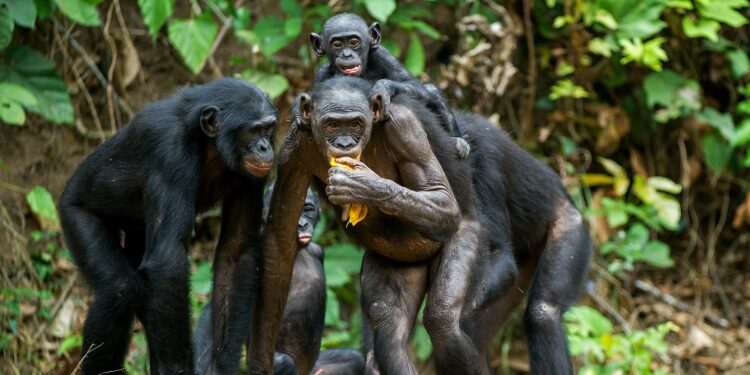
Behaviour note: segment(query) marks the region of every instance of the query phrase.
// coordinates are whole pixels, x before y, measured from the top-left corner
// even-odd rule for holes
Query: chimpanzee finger
[[[365,164],[360,161],[350,157],[341,157],[336,159],[336,162],[340,164],[344,164],[354,168],[358,166],[365,166]]]

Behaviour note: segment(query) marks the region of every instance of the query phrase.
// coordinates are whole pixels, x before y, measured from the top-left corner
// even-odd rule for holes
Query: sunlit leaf
[[[11,43],[14,27],[14,22],[10,13],[6,8],[0,6],[0,50],[6,47]]]
[[[30,207],[32,212],[44,231],[56,232],[60,231],[60,225],[55,203],[50,193],[43,186],[35,186],[26,196],[26,200]]]
[[[366,8],[372,17],[381,22],[385,23],[393,12],[396,10],[396,0],[369,0],[364,2]]]
[[[207,13],[202,16],[190,19],[179,19],[171,21],[168,27],[168,35],[170,42],[175,48],[183,59],[186,64],[194,74],[199,73],[208,57],[209,52],[218,32],[218,26]]]
[[[267,93],[272,100],[284,93],[289,88],[289,81],[282,75],[269,73],[258,69],[249,68],[235,76],[239,77],[253,84],[263,91]]]
[[[0,120],[5,123],[12,125],[24,125],[26,117],[23,108],[19,103],[15,102],[6,101],[0,100]]]
[[[682,22],[682,28],[686,36],[693,38],[703,37],[709,40],[716,42],[719,38],[718,33],[721,25],[716,21],[703,18],[699,19],[697,23],[689,16],[684,16]]]
[[[69,18],[77,23],[87,26],[96,26],[100,25],[100,20],[99,13],[96,6],[102,1],[100,0],[55,0],[55,2],[61,11]]]
[[[164,23],[169,17],[172,14],[174,6],[174,0],[138,0],[138,3],[144,22],[148,28],[153,40],[155,39]]]
[[[57,351],[57,355],[60,356],[64,355],[70,352],[71,350],[79,348],[82,344],[82,335],[72,335],[64,338],[62,342],[60,343]]]
[[[713,108],[708,107],[695,114],[697,119],[705,123],[718,130],[723,137],[729,141],[733,140],[735,131],[734,128],[734,123],[730,114],[726,113],[722,113]]]
[[[411,33],[410,43],[404,63],[405,66],[409,71],[412,75],[416,76],[422,73],[424,69],[425,65],[425,61],[424,50],[421,41],[416,33]]]
[[[750,60],[747,55],[742,49],[738,48],[730,48],[725,54],[730,63],[733,76],[737,78],[741,78],[750,73]]]

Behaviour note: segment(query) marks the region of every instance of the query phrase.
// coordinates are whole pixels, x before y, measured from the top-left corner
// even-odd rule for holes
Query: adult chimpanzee
[[[532,275],[526,319],[533,373],[572,372],[560,318],[582,285],[590,253],[589,238],[580,217],[556,175],[512,142],[506,134],[479,117],[458,114],[457,120],[464,124],[475,151],[469,159],[458,160],[451,150],[453,143],[438,123],[439,118],[408,95],[394,96],[389,104],[387,91],[376,84],[368,104],[369,83],[355,78],[337,78],[325,81],[300,98],[300,118],[310,126],[292,127],[281,149],[276,189],[273,195],[266,231],[263,281],[260,290],[264,304],[258,307],[250,354],[254,373],[267,372],[273,361],[273,344],[291,275],[295,248],[294,221],[302,208],[306,189],[312,180],[325,187],[326,198],[335,205],[365,204],[369,210],[363,222],[345,229],[366,248],[361,277],[362,303],[373,336],[369,342],[376,364],[368,360],[370,370],[378,369],[384,373],[417,373],[408,353],[407,342],[422,298],[429,293],[423,321],[432,339],[439,374],[479,374],[486,365],[478,351],[481,335],[473,329],[487,317],[479,312],[500,302],[480,296],[502,286],[507,290],[496,294],[505,300],[514,282],[517,260],[519,287],[524,288]],[[492,250],[505,256],[479,257],[488,253],[492,236],[502,246]],[[507,273],[507,277],[496,277],[499,287],[483,281],[495,273]],[[350,171],[339,166],[329,168],[329,158],[354,168]],[[493,263],[479,267],[484,259]],[[486,307],[475,304],[485,300]],[[493,330],[496,322],[488,322]]]
[[[403,91],[422,101],[442,118],[441,124],[455,137],[456,151],[461,158],[467,157],[471,149],[469,143],[461,137],[464,133],[439,90],[433,84],[424,85],[411,74],[400,61],[386,49],[380,46],[381,32],[380,24],[375,22],[369,28],[363,19],[355,14],[345,13],[334,16],[325,22],[321,35],[311,32],[310,37],[312,49],[320,57],[327,55],[329,60],[317,70],[314,78],[313,85],[335,76],[352,76],[364,78],[372,83],[383,78],[391,81],[389,86],[392,96]]]
[[[295,259],[293,276],[276,348],[274,367],[276,375],[319,374],[322,369],[323,373],[340,375],[361,373],[364,368],[364,360],[358,351],[340,349],[326,350],[319,354],[325,319],[326,285],[323,263],[323,249],[311,240],[320,212],[319,194],[312,189],[308,189],[301,215],[297,224],[297,254]],[[196,373],[204,373],[209,367],[210,352],[213,347],[212,342],[211,325],[212,305],[208,304],[201,315],[195,335]],[[271,185],[264,198],[264,217],[267,217],[273,185]]]
[[[233,373],[237,371],[242,345],[248,333],[255,281],[255,252],[259,251],[259,233],[265,177],[273,161],[272,141],[278,114],[268,98],[252,85],[236,79],[225,79],[185,89],[178,94],[144,107],[130,123],[86,158],[68,182],[59,204],[66,242],[80,271],[96,295],[83,327],[83,374],[122,373],[123,362],[130,344],[131,326],[136,316],[144,326],[149,346],[151,372],[155,374],[193,373],[190,339],[190,320],[188,300],[189,263],[185,254],[196,214],[223,198],[223,216],[215,263],[214,327],[212,369],[216,373]]]

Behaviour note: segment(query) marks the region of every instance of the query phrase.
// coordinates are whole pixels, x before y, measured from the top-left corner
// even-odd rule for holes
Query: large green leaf
[[[37,12],[34,1],[28,0],[5,0],[0,2],[7,2],[8,9],[14,21],[19,25],[29,28],[34,28]]]
[[[168,27],[168,37],[171,43],[182,57],[184,62],[194,74],[199,73],[208,57],[209,52],[218,32],[218,27],[208,13],[202,16],[190,19],[181,19],[173,20]]]
[[[701,138],[701,146],[703,153],[705,163],[714,171],[723,171],[725,168],[731,156],[732,151],[731,147],[727,144],[715,133],[708,133]]]
[[[69,18],[75,22],[87,26],[96,26],[100,25],[100,20],[99,13],[96,6],[102,1],[100,0],[55,0],[55,2],[62,12]]]
[[[411,34],[410,43],[404,63],[405,67],[409,70],[410,73],[416,76],[422,73],[424,69],[425,65],[425,60],[424,49],[422,45],[421,41],[419,37],[416,33],[412,32]]]
[[[37,104],[36,98],[30,91],[23,87],[16,84],[4,82],[0,84],[0,120],[11,125],[23,125],[25,121],[25,112],[21,106],[33,106]]]
[[[720,24],[716,21],[703,18],[699,19],[697,23],[689,16],[685,16],[682,21],[683,30],[686,36],[693,38],[703,37],[714,42],[718,41],[718,32],[720,28]]]
[[[737,9],[743,8],[748,6],[748,2],[745,0],[698,0],[697,2],[699,13],[703,16],[729,25],[736,28],[743,26],[748,22],[747,18],[741,13]]]
[[[750,73],[750,60],[747,55],[742,49],[738,48],[731,48],[724,53],[730,63],[733,76],[736,78],[741,78]]]
[[[14,45],[5,50],[5,54],[0,59],[0,82],[14,83],[30,91],[37,100],[36,104],[24,104],[30,111],[40,114],[47,120],[57,123],[73,123],[74,113],[65,83],[57,74],[54,69],[54,63],[41,53],[24,46]]]
[[[239,78],[241,78],[253,84],[263,91],[267,93],[272,100],[284,93],[287,89],[289,85],[288,81],[284,76],[270,73],[256,69],[250,68],[236,75]]]
[[[615,32],[618,38],[632,39],[635,38],[647,39],[657,33],[665,27],[666,23],[660,20],[660,16],[666,5],[666,0],[597,0],[598,7],[609,12],[617,23],[617,29]]]
[[[164,23],[167,19],[172,14],[174,6],[174,0],[138,0],[138,4],[142,14],[145,25],[146,24],[153,39],[155,39]]]
[[[0,100],[0,121],[1,121],[10,125],[23,125],[25,121],[25,113],[22,106],[18,102]]]
[[[270,57],[283,48],[295,40],[301,31],[301,19],[295,19],[283,20],[277,17],[270,16],[262,19],[256,23],[252,30],[242,30],[237,32],[237,37],[249,44],[258,47],[265,56]]]
[[[365,2],[365,6],[370,14],[376,19],[381,22],[385,23],[393,12],[396,10],[396,0],[369,0]]]
[[[59,219],[54,201],[50,193],[43,186],[37,186],[27,193],[26,199],[30,207],[32,212],[39,222],[43,230],[48,231],[59,231],[60,229]]]
[[[0,50],[6,47],[11,43],[14,27],[14,22],[12,17],[7,7],[0,7]]]
[[[704,109],[695,115],[697,119],[713,127],[719,131],[726,140],[731,141],[734,137],[734,123],[731,115],[727,113],[722,113],[715,109],[709,107]]]
[[[701,109],[701,102],[700,85],[695,81],[686,78],[668,69],[663,71],[650,74],[643,82],[643,86],[646,96],[646,101],[648,106],[655,110],[654,117],[658,122],[664,122]],[[658,104],[661,108],[656,108]]]

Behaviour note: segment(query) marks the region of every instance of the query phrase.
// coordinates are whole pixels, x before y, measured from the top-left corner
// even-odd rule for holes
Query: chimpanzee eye
[[[332,45],[333,48],[338,49],[342,47],[343,47],[343,43],[341,41],[335,40],[337,41],[333,41],[331,45]]]
[[[358,47],[360,42],[358,38],[353,38],[349,40],[349,43],[350,47],[354,48]]]
[[[324,125],[324,129],[327,133],[331,133],[336,131],[338,128],[338,124],[334,121],[326,121]]]
[[[359,132],[362,128],[362,124],[361,120],[353,120],[350,124],[350,128],[354,131]]]

